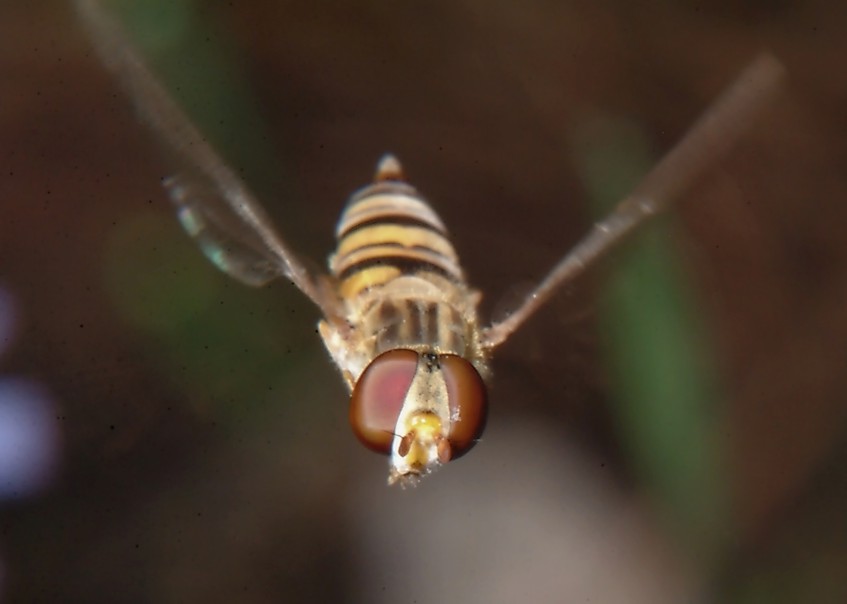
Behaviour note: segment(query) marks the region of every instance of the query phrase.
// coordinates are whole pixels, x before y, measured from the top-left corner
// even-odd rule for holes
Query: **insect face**
[[[476,442],[484,427],[487,411],[487,393],[481,377],[472,364],[458,355],[400,349],[394,349],[381,354],[370,363],[354,387],[350,405],[350,419],[354,432],[361,442],[371,449],[391,456],[389,482],[407,483],[468,451]]]

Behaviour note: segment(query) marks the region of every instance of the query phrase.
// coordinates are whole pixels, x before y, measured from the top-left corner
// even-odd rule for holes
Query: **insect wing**
[[[204,138],[155,77],[129,42],[117,21],[106,13],[95,0],[76,0],[77,10],[91,37],[102,61],[126,90],[141,117],[161,140],[177,155],[179,163],[184,167],[177,176],[165,179],[164,183],[177,209],[182,225],[216,266],[241,281],[253,285],[261,285],[278,276],[285,276],[319,306],[327,318],[338,318],[337,302],[324,293],[304,266],[272,228],[270,219],[246,187]]]
[[[177,209],[179,221],[185,230],[211,262],[223,271],[247,285],[261,286],[281,275],[280,271],[272,256],[258,244],[258,238],[251,235],[249,229],[239,227],[225,211],[221,213],[220,208],[225,207],[214,189],[199,184],[203,180],[187,178],[183,174],[163,179],[164,185]]]
[[[643,179],[630,195],[621,201],[608,217],[595,224],[592,230],[564,257],[553,268],[540,284],[528,294],[520,306],[502,321],[493,324],[483,332],[482,346],[490,350],[502,343],[564,284],[572,280],[622,241],[652,216],[668,208],[734,145],[766,103],[772,100],[785,78],[785,70],[781,63],[771,55],[765,53],[757,57],[687,133]]]

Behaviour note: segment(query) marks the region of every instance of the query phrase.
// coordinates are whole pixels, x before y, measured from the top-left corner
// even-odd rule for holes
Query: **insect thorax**
[[[472,362],[482,376],[487,375],[486,357],[481,347],[477,315],[478,293],[470,289],[463,283],[456,283],[442,276],[421,270],[416,273],[401,274],[381,284],[361,290],[355,297],[344,299],[348,313],[346,318],[351,330],[345,335],[337,333],[324,323],[320,329],[329,350],[351,387],[365,367],[378,355],[388,350],[399,348],[460,355]]]
[[[396,278],[382,287],[374,296],[363,297],[364,306],[352,305],[357,316],[351,317],[358,325],[363,337],[372,342],[372,352],[374,356],[394,348],[404,348],[456,354],[472,360],[479,356],[478,329],[474,295],[468,293],[466,286],[459,286],[433,275],[410,275]]]

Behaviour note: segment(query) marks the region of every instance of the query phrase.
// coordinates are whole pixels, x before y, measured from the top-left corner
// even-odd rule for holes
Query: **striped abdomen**
[[[477,351],[476,294],[468,289],[456,252],[446,236],[446,230],[440,218],[412,186],[403,181],[400,165],[394,157],[386,156],[379,164],[374,183],[356,192],[349,201],[340,219],[336,232],[338,246],[330,262],[330,269],[338,284],[340,296],[350,309],[350,320],[364,341],[370,342],[369,357],[393,348],[432,349],[474,358],[480,355]]]
[[[446,230],[440,219],[415,189],[403,181],[400,165],[393,156],[386,156],[379,164],[374,184],[357,191],[349,201],[339,221],[336,231],[338,246],[330,264],[331,271],[339,283],[341,297],[348,300],[356,297],[366,289],[382,285],[402,275],[429,273],[441,276],[456,284],[464,284],[464,278],[455,251],[446,237]]]

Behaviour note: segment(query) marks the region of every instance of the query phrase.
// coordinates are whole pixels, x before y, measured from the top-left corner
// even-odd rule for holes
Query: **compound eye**
[[[396,349],[385,352],[374,359],[366,368],[355,385],[352,393],[349,418],[354,432],[361,442],[370,449],[385,454],[390,453],[396,425],[404,400],[413,380],[418,365],[418,352],[402,349]]]
[[[473,447],[484,428],[487,415],[487,391],[480,375],[470,362],[458,355],[446,354],[440,356],[439,360],[448,392],[448,399],[451,417],[450,430],[447,436],[451,446],[452,458],[459,457]]]

